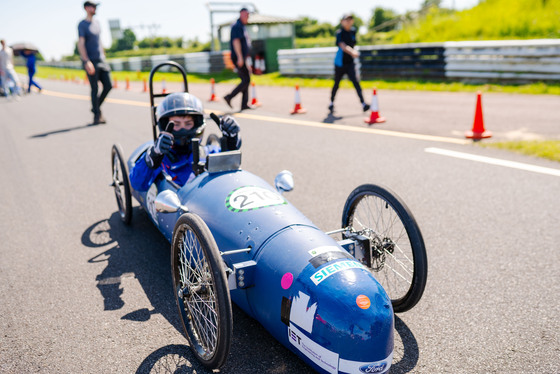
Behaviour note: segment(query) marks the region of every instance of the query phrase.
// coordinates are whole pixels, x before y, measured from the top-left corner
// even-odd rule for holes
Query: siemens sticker
[[[365,269],[363,265],[357,261],[351,260],[347,260],[343,261],[339,261],[327,266],[316,272],[310,277],[314,284],[317,285],[332,275],[340,271],[350,269]]]

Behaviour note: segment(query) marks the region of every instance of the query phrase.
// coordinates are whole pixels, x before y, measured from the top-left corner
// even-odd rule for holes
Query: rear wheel
[[[118,206],[120,217],[125,224],[130,224],[132,216],[132,206],[130,185],[127,166],[122,155],[123,153],[120,145],[116,144],[112,148],[111,156],[112,176],[112,182],[111,186],[113,187]]]
[[[343,211],[342,228],[348,228],[345,237],[361,235],[369,239],[371,245],[370,252],[359,254],[357,259],[368,266],[371,272],[382,285],[391,299],[394,311],[403,312],[412,308],[421,299],[427,280],[427,257],[424,242],[419,228],[414,218],[407,207],[398,196],[386,188],[371,184],[367,184],[358,187],[348,197]]]
[[[191,349],[197,358],[202,364],[211,369],[218,369],[225,363],[230,349],[233,326],[231,303],[224,266],[214,239],[208,227],[200,217],[192,213],[185,213],[178,220],[175,226],[172,243],[172,272],[174,289],[181,322],[190,344]]]

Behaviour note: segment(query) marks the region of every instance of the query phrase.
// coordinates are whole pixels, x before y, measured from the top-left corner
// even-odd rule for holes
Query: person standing
[[[39,92],[43,91],[42,90],[42,87],[35,81],[34,81],[33,77],[36,71],[35,65],[36,63],[36,56],[34,51],[29,50],[25,50],[21,53],[26,60],[26,64],[28,72],[29,82],[29,84],[27,92],[30,93],[32,85],[38,88]]]
[[[224,99],[230,108],[232,108],[231,101],[237,94],[242,93],[242,101],[241,110],[252,109],[252,108],[249,104],[249,98],[248,94],[250,82],[250,72],[246,63],[247,59],[250,55],[251,41],[245,26],[248,22],[249,16],[249,12],[247,8],[242,8],[240,11],[240,18],[232,25],[231,29],[230,42],[231,58],[234,65],[237,69],[237,73],[241,81],[234,89],[231,93],[225,96]]]
[[[352,14],[345,14],[340,23],[341,27],[336,32],[336,45],[339,47],[335,57],[335,74],[334,83],[331,94],[331,101],[328,108],[331,113],[334,112],[334,100],[342,77],[346,74],[353,84],[359,97],[364,112],[369,110],[370,106],[365,103],[363,96],[361,87],[356,75],[356,68],[353,60],[359,56],[359,52],[354,48],[356,44],[356,28],[353,27],[354,21]]]
[[[105,54],[100,41],[100,34],[101,30],[99,22],[93,18],[96,13],[96,9],[99,4],[88,1],[84,2],[84,8],[86,12],[86,18],[79,23],[78,28],[79,39],[78,42],[78,50],[91,87],[91,93],[92,111],[94,115],[93,124],[107,123],[100,109],[101,105],[112,87],[110,73],[110,68],[105,59]],[[102,81],[103,89],[98,97],[98,81]]]
[[[2,47],[0,51],[0,74],[2,85],[5,95],[9,98],[11,93],[9,84],[8,83],[11,79],[15,86],[15,92],[19,97],[21,94],[21,89],[19,80],[17,75],[14,69],[13,60],[13,50],[8,46],[6,44],[5,40],[0,40],[0,43]]]

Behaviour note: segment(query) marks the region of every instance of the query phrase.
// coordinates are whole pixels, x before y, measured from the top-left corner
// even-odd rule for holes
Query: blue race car
[[[279,172],[273,187],[256,175],[241,169],[241,154],[239,150],[214,153],[201,157],[199,139],[193,139],[192,149],[194,178],[183,186],[178,185],[163,169],[146,191],[133,190],[129,181],[129,172],[154,142],[143,143],[125,162],[120,146],[114,145],[111,153],[113,186],[121,219],[128,224],[132,217],[132,195],[139,202],[156,226],[171,244],[172,279],[179,315],[192,352],[209,369],[220,368],[226,362],[232,336],[232,301],[258,321],[279,341],[319,372],[332,373],[386,373],[391,366],[393,354],[394,312],[404,312],[413,307],[421,298],[427,280],[427,258],[422,235],[411,213],[399,197],[386,188],[371,184],[360,186],[350,193],[343,210],[341,229],[324,233],[284,198],[283,193],[293,189],[293,175],[287,171]],[[155,98],[166,95],[153,93],[153,76],[161,66],[173,66],[182,73],[186,93],[188,89],[186,74],[180,65],[166,61],[155,67],[150,74],[150,95],[154,141],[157,134]],[[206,144],[223,144],[223,140],[212,134]]]

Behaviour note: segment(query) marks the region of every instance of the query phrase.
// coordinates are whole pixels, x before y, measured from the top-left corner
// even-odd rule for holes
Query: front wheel
[[[119,214],[123,222],[128,225],[131,221],[132,217],[132,208],[131,191],[127,167],[122,154],[123,153],[120,145],[115,144],[112,148],[111,156],[112,176],[112,182],[111,186],[113,187],[119,211]]]
[[[414,307],[421,297],[424,291],[427,279],[427,257],[424,242],[419,228],[409,209],[399,197],[388,189],[383,187],[371,184],[367,184],[357,187],[349,196],[343,209],[342,227],[347,229],[345,236],[349,237],[361,235],[369,239],[370,245],[370,253],[362,253],[357,256],[358,260],[367,265],[372,273],[385,289],[391,300],[395,312],[404,312]]]
[[[210,369],[220,368],[225,362],[229,352],[233,330],[233,323],[231,303],[224,266],[219,253],[217,245],[208,227],[200,217],[192,213],[185,213],[178,220],[174,229],[172,244],[172,272],[174,291],[183,328],[189,341],[192,352],[203,365]]]

